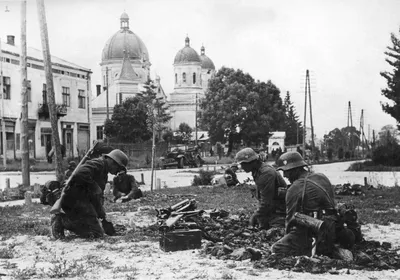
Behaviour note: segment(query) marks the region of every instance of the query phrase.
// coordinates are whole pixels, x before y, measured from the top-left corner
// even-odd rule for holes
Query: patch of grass
[[[208,171],[201,169],[199,171],[199,176],[195,175],[192,184],[194,186],[207,185],[211,185],[212,180],[215,174],[215,172],[213,171]]]
[[[49,269],[49,271],[43,274],[46,274],[43,276],[47,276],[51,278],[57,278],[76,277],[81,277],[85,275],[85,274],[88,270],[88,268],[83,265],[78,263],[76,260],[72,262],[70,262],[64,259],[57,259],[57,261],[53,263],[53,267]]]
[[[400,171],[400,166],[387,166],[379,164],[375,164],[373,161],[369,160],[369,161],[360,162],[356,162],[352,163],[346,171],[355,171],[374,172],[389,172]]]
[[[21,280],[25,280],[33,278],[31,277],[37,275],[36,267],[34,265],[33,267],[29,267],[21,270],[21,269],[14,270],[11,275],[12,275],[13,279]]]
[[[343,196],[337,195],[336,198],[337,202],[349,204],[354,205],[359,217],[359,221],[364,224],[371,223],[383,225],[386,225],[391,222],[400,224],[400,217],[399,213],[391,209],[398,207],[400,204],[400,187],[384,187],[379,189],[371,189],[366,192],[365,196]],[[376,212],[382,210],[386,212]]]
[[[12,259],[14,256],[12,248],[8,247],[6,248],[0,248],[0,259]]]

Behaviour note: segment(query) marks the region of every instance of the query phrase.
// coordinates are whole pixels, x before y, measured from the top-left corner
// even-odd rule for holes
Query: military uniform
[[[114,177],[113,182],[113,189],[114,201],[115,201],[124,196],[123,202],[129,201],[130,200],[139,198],[143,196],[141,191],[138,186],[138,184],[133,175],[127,174],[124,172]]]
[[[284,197],[279,197],[279,188],[286,189],[287,185],[282,177],[273,167],[266,163],[262,163],[260,167],[255,171],[251,172],[256,186],[256,197],[259,202],[258,210],[254,214],[261,228],[267,229],[271,227],[283,227],[285,214],[285,202]]]
[[[316,214],[318,219],[327,218],[331,218],[331,222],[328,226],[330,227],[329,234],[330,243],[326,246],[331,246],[335,238],[335,213],[334,192],[331,184],[328,178],[324,175],[319,173],[311,174],[304,173],[300,178],[293,182],[286,194],[286,235],[272,246],[272,252],[287,255],[311,255],[312,247],[312,234],[309,228],[305,228],[300,226],[292,226],[290,223],[293,217],[296,212],[311,216]],[[321,246],[319,250],[325,250]],[[321,251],[320,253],[325,253]]]
[[[71,231],[82,237],[100,237],[104,234],[97,218],[105,219],[105,212],[103,206],[104,198],[103,193],[108,176],[108,166],[103,157],[86,161],[76,172],[75,175],[65,190],[65,197],[62,203],[62,208],[66,214],[57,214],[52,217],[52,224],[57,223],[56,227],[66,229]]]

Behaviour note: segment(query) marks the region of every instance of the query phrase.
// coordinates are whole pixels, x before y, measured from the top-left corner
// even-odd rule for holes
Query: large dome
[[[149,62],[149,55],[146,47],[142,40],[133,32],[129,28],[129,19],[128,15],[124,12],[120,17],[121,23],[121,29],[112,36],[106,43],[103,49],[102,56],[102,61],[112,60],[116,59],[121,60],[125,57],[124,52],[125,51],[128,57],[133,60],[139,60],[143,59],[144,61]]]
[[[175,57],[174,62],[174,64],[178,64],[194,62],[201,62],[200,56],[198,54],[193,48],[191,48],[189,43],[190,41],[188,37],[186,37],[185,42],[185,47],[179,51],[178,52]]]
[[[201,65],[203,69],[210,69],[215,70],[215,66],[213,62],[209,57],[205,55],[205,49],[203,45],[201,48],[201,53],[200,57],[201,61]]]

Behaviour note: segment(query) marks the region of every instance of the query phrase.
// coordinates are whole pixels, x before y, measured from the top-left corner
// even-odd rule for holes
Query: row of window
[[[185,83],[187,82],[186,78],[186,74],[184,71],[182,74],[182,82]],[[196,84],[196,73],[193,73],[192,78],[192,83],[195,84]],[[178,75],[179,74],[175,73],[175,82],[177,85],[178,81]]]
[[[7,77],[3,76],[3,89],[4,99],[11,99],[11,84],[10,77]],[[71,96],[70,93],[70,88],[68,87],[62,87],[62,97],[63,105],[70,107]],[[79,89],[78,90],[78,108],[85,109],[86,107],[86,103],[85,90]],[[42,93],[43,103],[47,103],[47,91],[46,84],[43,84],[43,88]],[[31,102],[31,81],[27,80],[27,88],[28,102]]]
[[[72,72],[61,70],[56,69],[52,68],[52,72],[58,74],[70,76],[85,79],[87,79],[87,75],[81,74],[79,74]],[[3,57],[3,61],[7,63],[10,63],[16,65],[20,65],[20,61],[18,60],[13,59],[5,57]],[[44,70],[44,66],[32,63],[27,63],[27,67],[29,67],[40,70]]]

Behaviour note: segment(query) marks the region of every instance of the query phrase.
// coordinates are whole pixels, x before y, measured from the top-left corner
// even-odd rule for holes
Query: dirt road
[[[400,172],[344,172],[352,162],[341,162],[339,163],[316,165],[312,167],[315,172],[321,172],[327,175],[333,184],[341,184],[345,183],[358,184],[364,184],[364,177],[367,177],[368,183],[376,186],[380,184],[386,186],[394,186],[400,183]],[[152,187],[156,188],[158,179],[161,183],[161,187],[167,186],[169,188],[187,186],[191,185],[194,176],[199,168],[187,168],[185,169],[176,169],[156,170],[155,179]],[[6,186],[6,179],[10,179],[10,186],[15,187],[22,183],[21,172],[0,172],[0,189],[4,189]],[[49,180],[55,180],[55,172],[32,172],[30,175],[30,179],[31,185],[36,184],[42,184]],[[139,182],[143,177],[145,184],[142,188],[142,190],[150,190],[151,175],[151,171],[147,169],[145,170],[131,170],[127,173],[134,175]],[[245,173],[239,170],[238,175],[239,182],[247,178],[252,176],[250,173]],[[216,170],[223,171],[221,165],[209,165],[208,170]],[[203,167],[203,169],[207,170],[207,165]],[[110,174],[109,179],[113,178]]]

